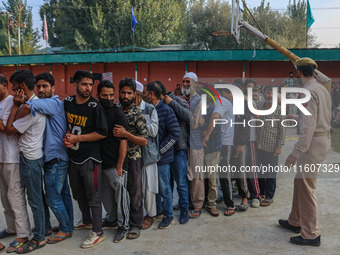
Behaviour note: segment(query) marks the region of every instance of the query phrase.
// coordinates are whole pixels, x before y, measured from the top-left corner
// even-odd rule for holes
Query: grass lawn
[[[332,150],[336,151],[336,152],[340,153],[340,128],[336,128],[335,130],[336,131],[331,134],[331,140]]]

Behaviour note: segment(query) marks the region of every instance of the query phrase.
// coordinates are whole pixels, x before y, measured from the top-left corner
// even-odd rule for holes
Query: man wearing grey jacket
[[[187,162],[187,139],[188,135],[187,127],[190,123],[190,112],[188,104],[185,100],[179,97],[175,96],[173,92],[167,94],[166,89],[164,85],[160,83],[162,91],[162,98],[164,102],[170,106],[173,110],[176,116],[179,123],[180,129],[180,134],[179,138],[174,147],[175,152],[174,157],[174,161],[170,165],[171,173],[177,184],[177,189],[179,197],[180,217],[180,223],[184,224],[188,222],[189,218],[188,209],[189,211],[189,190],[188,185]]]

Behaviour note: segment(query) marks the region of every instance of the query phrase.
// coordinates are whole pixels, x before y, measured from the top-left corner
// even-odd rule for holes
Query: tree
[[[188,6],[187,15],[187,19],[185,23],[185,42],[186,48],[211,50],[222,49],[248,49],[252,48],[261,49],[269,49],[270,47],[249,32],[242,28],[240,35],[240,45],[237,45],[232,38],[223,36],[214,37],[211,33],[219,30],[226,31],[230,31],[231,9],[230,5],[224,0],[191,0]],[[257,21],[265,34],[272,38],[282,45],[287,48],[304,48],[306,45],[306,3],[301,0],[290,2],[285,12],[273,10],[269,4],[262,0],[260,5],[252,9],[251,11]],[[312,47],[317,47],[316,39],[314,35],[309,33],[308,38],[308,45]],[[246,20],[249,19],[249,23],[257,28],[256,23],[252,24],[252,20],[249,16],[242,19]]]
[[[7,2],[3,2],[6,11],[13,14],[10,17],[12,26],[10,30],[12,41],[12,54],[19,54],[18,30],[17,26],[20,26],[21,45],[21,54],[33,54],[37,52],[40,46],[38,45],[39,37],[38,30],[33,30],[32,11],[32,7],[27,7],[27,0],[22,1],[21,10],[20,9],[20,0],[7,0]],[[4,52],[8,53],[8,42],[6,48]],[[20,14],[20,25],[19,22],[19,12]]]
[[[216,49],[226,49],[235,47],[235,42],[232,38],[223,36],[213,36],[211,32],[220,31],[224,31],[230,29],[231,19],[231,8],[228,2],[220,0],[210,0],[206,1],[202,0],[192,0],[189,4],[186,16],[185,29],[185,47],[189,49],[203,49],[207,50]]]
[[[154,47],[164,43],[172,43],[180,41],[181,36],[182,14],[185,0],[165,0],[161,1],[153,0],[133,0],[129,1],[119,0],[103,0],[99,1],[77,0],[46,0],[40,11],[41,19],[45,13],[46,15],[49,33],[50,45],[54,47],[63,46],[70,49],[79,50],[98,50],[118,48],[132,45],[132,36],[130,31],[131,13],[131,6],[134,6],[134,12],[138,23],[135,30],[135,45],[141,47]]]

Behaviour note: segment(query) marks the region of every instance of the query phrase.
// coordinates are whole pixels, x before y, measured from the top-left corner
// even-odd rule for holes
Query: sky
[[[311,32],[317,36],[317,41],[321,44],[320,48],[330,48],[339,47],[340,41],[340,0],[309,0],[315,21],[311,27]],[[38,28],[42,36],[41,28],[42,24],[39,14],[39,7],[43,4],[44,0],[27,0],[28,5],[33,7],[33,24],[35,28]],[[269,1],[267,0],[266,3],[269,2],[271,7],[278,10],[285,10],[289,4],[289,0],[277,0]],[[261,2],[261,0],[245,0],[249,8],[257,7]],[[45,47],[45,41],[41,40],[39,44]],[[1,2],[0,7],[4,7]]]

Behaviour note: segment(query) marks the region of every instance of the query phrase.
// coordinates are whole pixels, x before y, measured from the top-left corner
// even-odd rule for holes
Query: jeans
[[[60,161],[56,163],[49,165],[44,165],[45,196],[47,205],[50,207],[53,212],[59,223],[60,230],[64,233],[72,233],[73,229],[73,207],[71,195],[67,177],[68,171],[68,161]]]
[[[261,195],[265,195],[265,198],[272,199],[274,196],[276,189],[276,177],[277,173],[275,171],[270,173],[268,172],[264,174],[260,175],[259,182],[260,187],[261,191]],[[278,156],[275,157],[272,152],[268,152],[258,149],[257,152],[257,164],[259,165],[266,166],[270,166],[274,167],[278,165]]]
[[[183,209],[189,209],[189,193],[188,184],[187,163],[187,157],[186,150],[181,150],[179,151],[175,151],[174,156],[174,161],[170,163],[170,167],[172,175],[176,182],[177,186],[177,191],[179,196],[179,200],[178,203],[180,208]]]
[[[43,157],[39,159],[35,160],[30,160],[24,157],[22,153],[20,153],[20,173],[24,183],[27,193],[28,202],[30,206],[33,215],[34,225],[34,229],[33,233],[34,235],[34,239],[41,241],[45,240],[45,216],[43,198],[43,192],[42,173],[44,161],[43,162]]]
[[[158,165],[158,169],[159,187],[158,199],[157,203],[159,203],[160,199],[159,198],[163,199],[162,203],[163,213],[164,216],[173,217],[172,193],[170,182],[170,164],[165,164],[167,165]],[[158,212],[159,208],[157,205],[157,210]]]

